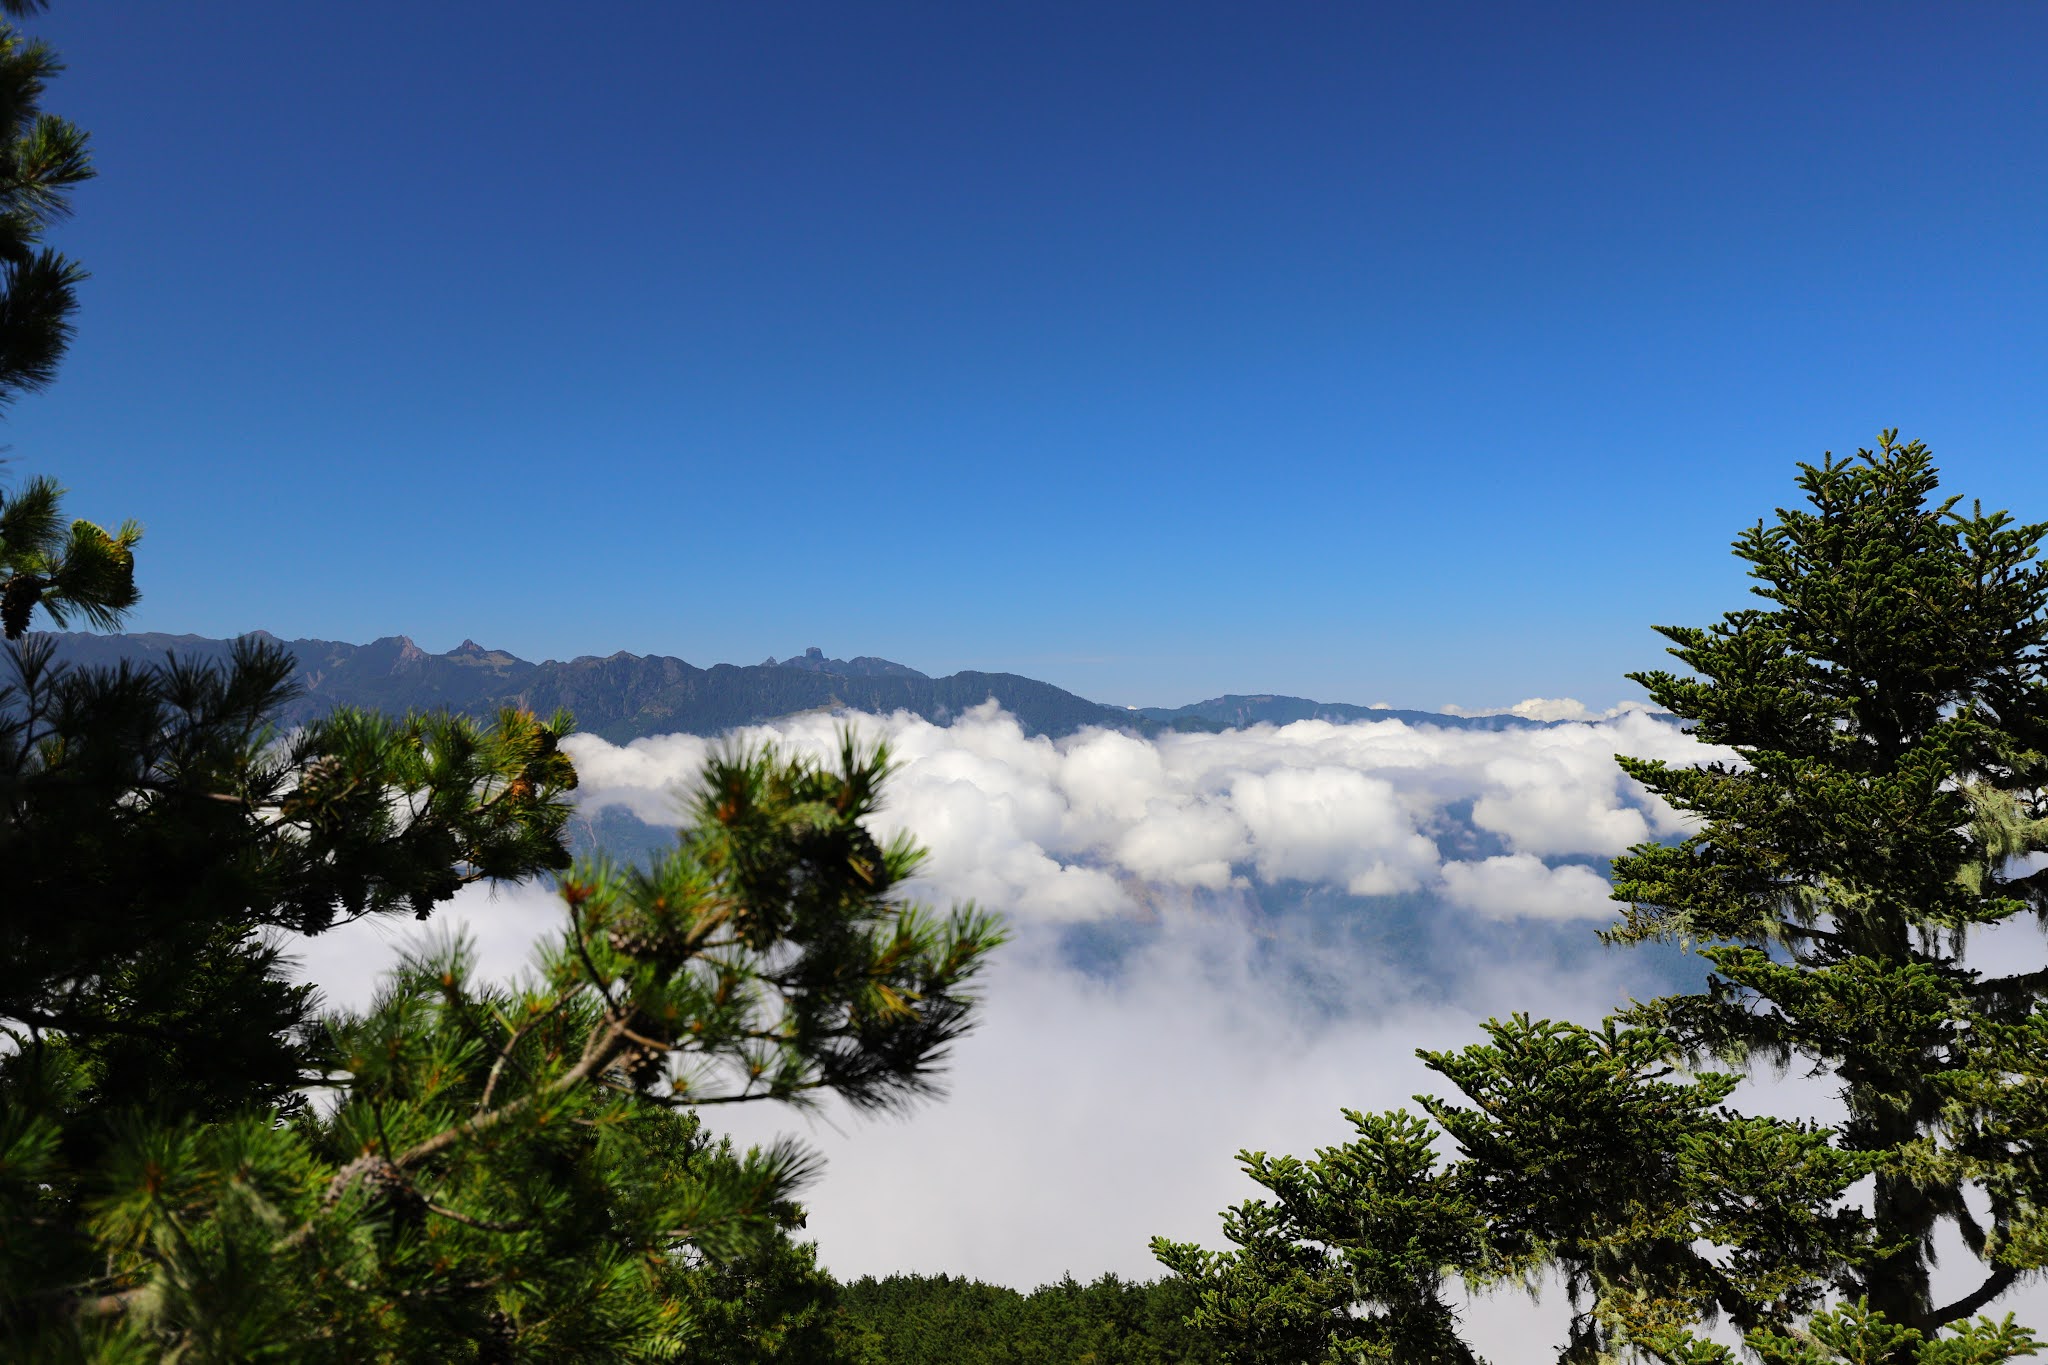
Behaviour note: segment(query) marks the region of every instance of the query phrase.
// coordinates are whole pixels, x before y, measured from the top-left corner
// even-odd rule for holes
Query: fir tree
[[[1615,896],[1630,907],[1611,941],[1674,939],[1696,944],[1712,970],[1705,991],[1642,1003],[1599,1029],[1518,1019],[1490,1024],[1488,1044],[1424,1057],[1468,1102],[1420,1098],[1425,1115],[1354,1116],[1358,1139],[1304,1162],[1244,1153],[1247,1171],[1272,1194],[1226,1216],[1232,1253],[1156,1243],[1164,1262],[1202,1287],[1198,1316],[1243,1360],[1472,1360],[1442,1288],[1561,1276],[1575,1309],[1561,1361],[1733,1359],[1694,1330],[1725,1319],[1762,1361],[1989,1362],[2034,1353],[2031,1331],[1977,1314],[2048,1260],[2048,1109],[2038,1097],[2048,1073],[2048,972],[1985,972],[1964,958],[1972,937],[2005,921],[2048,914],[2043,776],[2048,740],[2048,576],[2036,558],[2043,525],[1936,499],[1937,475],[1925,447],[1885,432],[1877,450],[1800,469],[1807,507],[1780,511],[1734,543],[1768,606],[1731,613],[1711,627],[1663,629],[1688,671],[1633,675],[1701,739],[1735,749],[1739,762],[1683,768],[1623,757],[1625,770],[1698,823],[1681,843],[1640,846],[1615,862]],[[1758,1063],[1833,1076],[1848,1117],[1834,1128],[1745,1117],[1727,1102]],[[1929,1270],[1944,1227],[1982,1264],[1976,1283],[1946,1303],[1933,1299]]]
[[[1976,1312],[2041,1262],[2015,1239],[2037,1237],[2039,1187],[2017,1177],[2048,1130],[2010,1131],[2006,1110],[2032,1087],[2001,1058],[2002,1043],[2048,999],[2048,973],[1985,973],[1964,961],[1972,936],[2010,920],[2048,913],[2048,879],[2030,864],[2048,843],[2042,787],[2048,774],[2048,575],[2036,558],[2047,526],[1935,499],[1939,479],[1925,446],[1884,433],[1878,451],[1801,468],[1808,508],[1782,512],[1735,543],[1770,608],[1731,613],[1712,628],[1664,628],[1690,675],[1651,671],[1634,677],[1705,741],[1734,747],[1742,765],[1679,769],[1624,757],[1623,768],[1702,827],[1678,846],[1644,846],[1615,862],[1616,896],[1632,904],[1615,940],[1697,940],[1713,970],[1706,993],[1659,1000],[1632,1013],[1693,1057],[1799,1066],[1836,1075],[1848,1114],[1838,1144],[1870,1165],[1874,1181],[1867,1240],[1847,1255],[1837,1283],[1900,1327],[1928,1332]],[[1952,1302],[1935,1303],[1928,1282],[1936,1234],[1947,1225],[1986,1266],[1980,1281]]]
[[[1027,1292],[947,1275],[896,1275],[880,1280],[867,1277],[839,1288],[831,1338],[848,1365],[1212,1365],[1219,1358],[1209,1337],[1184,1323],[1190,1299],[1186,1282],[1169,1278],[1150,1283],[1125,1280],[1111,1274],[1084,1285],[1070,1276]]]

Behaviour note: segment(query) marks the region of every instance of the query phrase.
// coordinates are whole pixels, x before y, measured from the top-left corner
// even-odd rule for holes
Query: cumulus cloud
[[[1444,897],[1452,904],[1498,918],[1510,906],[1521,913],[1560,918],[1595,917],[1614,914],[1606,880],[1580,864],[1551,867],[1529,853],[1495,856],[1475,862],[1450,862],[1443,867]]]
[[[1296,724],[1146,738],[1094,729],[1058,741],[1029,735],[991,703],[944,727],[907,714],[852,719],[866,735],[887,740],[901,764],[882,823],[910,831],[933,849],[928,881],[939,898],[974,899],[1023,919],[1077,921],[1145,912],[1156,889],[1219,892],[1251,884],[1306,883],[1364,897],[1423,891],[1496,918],[1584,918],[1611,914],[1587,867],[1544,860],[1612,857],[1632,844],[1678,832],[1675,813],[1622,774],[1612,759],[1617,752],[1683,763],[1719,756],[1638,707],[1591,721],[1495,732],[1410,724],[1397,719]],[[621,805],[649,823],[678,823],[682,793],[716,741],[671,735],[617,746],[584,734],[570,739],[586,806]],[[746,730],[731,738],[824,756],[847,718],[811,713]]]

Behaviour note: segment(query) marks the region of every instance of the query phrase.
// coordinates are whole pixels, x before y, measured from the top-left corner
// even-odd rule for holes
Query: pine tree
[[[566,924],[518,986],[478,982],[461,941],[413,955],[366,1012],[321,1020],[311,1047],[327,1104],[199,1118],[101,1104],[84,1115],[101,1126],[80,1143],[80,1099],[94,1075],[62,1037],[0,1062],[0,1345],[13,1358],[242,1360],[268,1354],[323,1361],[732,1358],[789,1359],[825,1338],[801,1252],[782,1245],[813,1162],[791,1143],[740,1154],[706,1139],[698,1114],[725,1104],[837,1095],[863,1108],[894,1107],[929,1093],[948,1046],[972,1021],[968,985],[1000,934],[991,918],[965,907],[939,918],[901,897],[923,854],[906,839],[880,846],[867,832],[889,760],[848,740],[834,768],[764,752],[727,755],[706,770],[692,826],[672,853],[646,871],[586,863],[561,882]]]
[[[554,871],[569,865],[562,843],[574,773],[558,744],[570,722],[508,711],[488,728],[462,717],[418,714],[399,721],[345,711],[283,738],[268,719],[291,693],[292,660],[271,643],[242,640],[227,667],[170,663],[158,669],[69,670],[52,663],[52,641],[39,635],[7,649],[16,680],[0,687],[0,864],[12,913],[0,918],[0,1022],[32,1053],[55,1038],[87,1068],[81,1108],[138,1106],[208,1118],[245,1107],[292,1103],[308,1067],[302,1035],[314,1003],[311,988],[287,984],[273,930],[315,934],[367,915],[401,912],[423,918],[467,883]]]
[[[1561,1276],[1575,1309],[1560,1361],[1733,1359],[1695,1329],[1725,1319],[1766,1362],[1989,1362],[2035,1353],[2031,1331],[1977,1314],[2048,1260],[2047,972],[1985,972],[1964,958],[1973,934],[2048,909],[2043,778],[2048,759],[2048,577],[2036,555],[2047,527],[1935,498],[1938,478],[1926,448],[1885,432],[1876,450],[1800,468],[1806,501],[1735,541],[1766,603],[1705,628],[1663,628],[1686,672],[1633,675],[1702,740],[1734,749],[1739,762],[1688,767],[1621,758],[1627,772],[1697,823],[1681,843],[1637,847],[1615,862],[1615,896],[1629,908],[1609,940],[1695,943],[1711,969],[1705,990],[1640,1004],[1598,1029],[1524,1019],[1490,1023],[1487,1044],[1423,1057],[1467,1102],[1419,1097],[1425,1115],[1352,1116],[1359,1137],[1304,1162],[1242,1153],[1248,1172],[1272,1193],[1226,1216],[1232,1253],[1157,1242],[1163,1261],[1202,1287],[1201,1321],[1240,1359],[1471,1361],[1442,1288]],[[1834,1127],[1744,1117],[1728,1101],[1757,1064],[1833,1076],[1848,1117]],[[1945,1228],[1983,1265],[1976,1284],[1947,1303],[1934,1301],[1928,1271]]]
[[[45,43],[30,40],[9,25],[0,25],[0,406],[50,383],[71,338],[77,286],[86,276],[80,266],[42,244],[44,230],[70,213],[69,190],[93,176],[86,134],[67,121],[43,111],[41,104],[48,82],[63,66]],[[45,8],[43,0],[0,0],[0,12],[18,20]]]
[[[48,46],[0,23],[0,407],[50,384],[71,338],[82,268],[41,243],[46,228],[70,212],[70,190],[93,176],[86,133],[41,107],[48,81],[63,68]],[[111,533],[88,521],[62,522],[59,485],[48,477],[34,477],[13,493],[0,492],[0,632],[10,641],[24,635],[39,604],[61,626],[74,616],[98,628],[111,628],[136,600],[132,553],[141,531],[132,521]],[[17,19],[44,8],[38,0],[3,0],[0,11]]]
[[[519,984],[479,982],[459,940],[408,960],[365,1013],[319,1016],[314,992],[285,978],[276,931],[317,934],[364,915],[429,915],[467,884],[566,870],[569,717],[505,711],[490,725],[440,714],[393,718],[343,711],[288,735],[274,726],[294,669],[275,644],[245,638],[225,664],[67,670],[28,628],[34,611],[109,626],[134,602],[133,528],[62,527],[55,484],[38,478],[0,504],[0,603],[12,680],[0,684],[0,1271],[0,1359],[30,1361],[439,1361],[741,1359],[823,1362],[829,1285],[790,1237],[811,1159],[790,1143],[741,1153],[707,1135],[702,1107],[836,1094],[864,1107],[900,1105],[928,1092],[949,1044],[972,1020],[966,986],[1001,933],[971,907],[941,919],[904,899],[898,886],[922,856],[908,840],[881,846],[866,831],[889,763],[847,740],[836,769],[766,753],[734,754],[711,766],[691,834],[649,872],[585,865],[562,881],[566,926]],[[70,186],[90,174],[82,135],[37,109],[52,54],[0,29],[0,403],[49,381],[67,340],[80,271],[38,244]],[[14,18],[41,8],[30,0],[0,0]]]

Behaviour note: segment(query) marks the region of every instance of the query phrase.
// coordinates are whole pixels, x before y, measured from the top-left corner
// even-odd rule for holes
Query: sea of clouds
[[[1594,933],[1615,915],[1600,868],[1631,844],[1678,835],[1681,820],[1615,765],[1616,753],[1687,763],[1730,758],[1642,710],[1592,716],[1576,704],[1544,700],[1519,710],[1563,723],[1495,731],[1378,721],[1301,723],[1212,734],[1030,736],[992,705],[942,727],[913,716],[796,716],[714,740],[677,734],[615,745],[585,734],[569,739],[586,813],[622,806],[648,825],[677,825],[690,783],[716,744],[770,744],[827,759],[845,724],[888,744],[897,763],[881,827],[911,832],[932,851],[916,893],[939,904],[970,899],[1007,915],[1015,935],[984,979],[982,1024],[955,1049],[947,1096],[895,1117],[864,1117],[835,1106],[719,1113],[718,1121],[742,1143],[796,1130],[829,1159],[806,1204],[823,1263],[842,1276],[940,1270],[1026,1287],[1067,1274],[1154,1276],[1150,1236],[1219,1243],[1217,1211],[1254,1193],[1232,1158],[1241,1149],[1303,1153],[1349,1136],[1339,1108],[1389,1109],[1439,1085],[1414,1053],[1476,1042],[1482,1021],[1517,1010],[1593,1023],[1631,997],[1668,990],[1673,954],[1602,947]],[[559,925],[560,905],[546,886],[469,889],[441,918],[475,937],[485,972],[515,973],[534,937]],[[304,945],[305,970],[340,1004],[361,1001],[407,931],[368,922]],[[1507,1294],[1471,1307],[1474,1340],[1496,1360],[1538,1359],[1530,1343],[1560,1337],[1563,1304]],[[1781,1081],[1763,1108],[1824,1113],[1824,1091]]]
[[[1615,766],[1616,752],[1684,764],[1719,756],[1651,713],[1630,711],[1594,722],[1497,731],[1412,725],[1396,720],[1293,725],[1151,737],[1094,729],[1060,740],[1030,735],[990,702],[944,727],[904,713],[856,722],[862,735],[886,741],[899,765],[880,824],[890,832],[907,829],[933,850],[925,890],[936,899],[972,899],[1026,922],[1060,922],[1150,913],[1163,893],[1223,892],[1284,883],[1329,887],[1361,897],[1420,891],[1492,919],[1607,919],[1614,913],[1603,877],[1572,858],[1608,859],[1633,844],[1678,833],[1678,817]],[[677,734],[614,745],[585,734],[568,740],[587,808],[623,806],[644,822],[678,824],[682,792],[716,744],[767,743],[824,758],[835,750],[843,717],[809,713],[719,739]]]

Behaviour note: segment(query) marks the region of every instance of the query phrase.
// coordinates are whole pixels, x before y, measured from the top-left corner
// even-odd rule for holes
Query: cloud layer
[[[1148,912],[1160,892],[1223,892],[1255,884],[1305,883],[1363,897],[1423,892],[1495,918],[1576,919],[1611,916],[1601,876],[1572,859],[1604,860],[1638,842],[1678,832],[1674,813],[1619,772],[1615,752],[1685,763],[1719,755],[1640,711],[1541,729],[1486,731],[1410,725],[1398,720],[1265,726],[1216,734],[1171,734],[1152,739],[1093,729],[1059,741],[1026,736],[1014,720],[990,704],[945,727],[905,714],[857,719],[863,734],[886,740],[900,763],[883,823],[911,831],[934,851],[927,878],[936,898],[975,900],[1024,920],[1072,922]],[[584,734],[570,740],[586,807],[623,806],[648,823],[678,823],[680,796],[715,741],[680,735],[637,740],[621,747]],[[735,739],[823,755],[833,748],[841,718],[806,714],[741,732]]]
[[[1245,1148],[1302,1154],[1350,1136],[1340,1108],[1402,1108],[1415,1092],[1445,1088],[1414,1056],[1418,1048],[1455,1048],[1478,1039],[1481,1019],[1521,1008],[1542,1016],[1596,1019],[1622,1002],[1633,984],[1630,955],[1593,951],[1566,972],[1533,972],[1506,941],[1469,937],[1448,998],[1423,999],[1400,965],[1357,952],[1319,953],[1315,944],[1274,940],[1239,914],[1164,915],[1110,974],[1075,971],[1050,926],[1026,926],[983,983],[981,1021],[949,1059],[947,1093],[900,1116],[866,1117],[831,1102],[805,1113],[785,1106],[733,1106],[710,1113],[709,1122],[744,1145],[795,1133],[826,1157],[825,1174],[803,1197],[822,1263],[842,1278],[903,1272],[952,1273],[1025,1288],[1071,1273],[1085,1281],[1108,1271],[1149,1280],[1162,1272],[1147,1248],[1152,1235],[1219,1244],[1219,1211],[1257,1193],[1234,1159]],[[561,902],[545,887],[467,888],[431,927],[366,920],[303,945],[307,971],[338,1004],[361,1004],[402,943],[459,930],[476,942],[481,973],[515,975],[533,937],[560,924]],[[1472,1307],[1473,1338],[1492,1360],[1522,1360],[1530,1332],[1557,1338],[1564,1309],[1557,1294],[1539,1305],[1506,1293]]]

